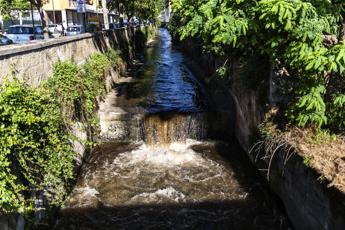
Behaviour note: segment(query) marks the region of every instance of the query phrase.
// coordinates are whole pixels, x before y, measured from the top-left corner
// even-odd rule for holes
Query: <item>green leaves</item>
[[[326,92],[325,86],[321,84],[317,84],[308,89],[302,87],[302,90],[298,92],[300,92],[300,97],[295,104],[293,104],[287,112],[287,115],[292,123],[296,122],[299,126],[304,127],[310,124],[315,124],[316,128],[320,128],[327,123],[326,109],[326,105],[324,101],[324,96]],[[307,82],[304,84],[308,85],[311,84]],[[309,81],[314,82],[310,78]]]
[[[64,200],[69,183],[74,176],[74,153],[70,143],[70,137],[66,129],[72,120],[81,120],[93,125],[94,112],[97,105],[96,97],[105,92],[104,85],[104,78],[111,65],[119,64],[119,57],[117,51],[109,51],[108,56],[98,53],[91,56],[83,66],[78,66],[72,62],[59,62],[55,64],[53,74],[48,83],[41,88],[35,89],[17,80],[7,81],[0,87],[0,212],[29,212],[34,208],[34,197],[31,196],[33,191],[43,191],[50,205],[59,205]]]
[[[83,66],[78,66],[74,63],[69,61],[65,62],[59,62],[55,64],[52,78],[49,79],[48,85],[54,96],[58,99],[65,117],[65,123],[68,124],[76,120],[89,121],[93,119],[93,114],[96,107],[96,97],[105,94],[104,82],[104,78],[110,67],[119,61],[116,51],[111,51],[111,54],[109,51],[109,58],[104,54],[96,53],[91,56]],[[114,58],[115,60],[109,59]]]
[[[288,112],[291,123],[303,126],[311,126],[318,127],[325,126],[328,121],[335,120],[331,118],[336,112],[329,113],[335,105],[330,99],[330,94],[334,95],[333,88],[325,78],[345,74],[345,44],[336,42],[341,30],[342,18],[344,11],[344,4],[327,1],[281,0],[262,0],[258,1],[246,0],[178,0],[173,2],[175,32],[178,31],[182,39],[189,38],[195,38],[200,41],[205,51],[218,55],[233,56],[237,58],[260,54],[267,56],[272,60],[279,60],[282,66],[289,70],[299,82],[299,88],[297,82],[291,82],[287,89],[292,95]],[[336,91],[342,94],[344,80],[343,78]],[[337,109],[344,109],[338,105]]]
[[[329,107],[331,107],[329,109],[330,125],[335,129],[342,130],[345,125],[345,118],[344,120],[345,114],[345,91],[341,92],[343,93],[336,93],[333,95],[332,96],[332,102]]]
[[[32,200],[25,195],[29,189],[39,190],[48,187],[52,190],[57,187],[66,186],[67,182],[73,177],[73,158],[74,154],[68,140],[63,134],[63,125],[60,111],[56,102],[47,94],[43,91],[31,88],[17,80],[6,83],[0,87],[0,179],[0,210],[7,212],[14,211],[28,211],[32,205]],[[51,200],[52,203],[60,201],[64,194],[52,195]],[[48,176],[55,180],[47,180]],[[60,178],[56,181],[54,178]],[[57,160],[60,164],[56,164]]]
[[[130,0],[132,1],[124,0],[115,0],[111,1],[106,1],[108,2],[108,6],[111,10],[116,9],[118,12],[123,13],[123,11],[130,17],[135,15],[136,16],[144,20],[149,19],[153,19],[157,17],[161,12],[164,8],[165,4],[165,1],[161,0]]]

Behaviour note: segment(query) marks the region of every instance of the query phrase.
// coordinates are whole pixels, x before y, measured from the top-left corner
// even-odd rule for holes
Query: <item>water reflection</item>
[[[154,57],[154,61],[150,63],[155,66],[155,72],[153,80],[152,92],[148,100],[148,110],[153,113],[165,111],[188,112],[198,112],[201,110],[200,99],[200,92],[198,83],[193,75],[184,63],[185,59],[184,55],[180,51],[173,49],[171,36],[166,29],[160,29],[159,49],[157,49]]]

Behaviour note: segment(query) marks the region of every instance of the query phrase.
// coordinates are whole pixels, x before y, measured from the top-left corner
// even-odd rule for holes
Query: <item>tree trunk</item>
[[[49,21],[48,16],[44,9],[42,7],[38,7],[38,8],[40,15],[42,26],[43,27],[44,39],[49,39],[49,35],[48,24]]]
[[[103,15],[104,25],[105,30],[109,30],[109,26],[108,13],[107,5],[106,0],[102,0]]]
[[[4,33],[5,31],[4,27],[3,18],[0,12],[0,32]]]

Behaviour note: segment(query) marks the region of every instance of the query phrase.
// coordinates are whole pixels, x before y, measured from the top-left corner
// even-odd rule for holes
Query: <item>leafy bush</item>
[[[122,59],[121,59],[119,51],[118,51],[114,49],[110,49],[105,53],[107,57],[110,62],[112,67],[115,68],[119,67],[119,66],[122,61]]]
[[[53,77],[49,81],[49,86],[54,95],[58,98],[63,110],[65,117],[69,119],[69,121],[74,120],[91,121],[93,117],[93,113],[97,105],[96,97],[105,94],[104,82],[104,78],[111,65],[111,62],[106,55],[99,53],[91,55],[91,56],[84,65],[79,67],[74,63],[69,61],[65,62],[59,62],[54,65]]]
[[[345,126],[345,94],[337,93],[337,94],[332,96],[332,100],[331,98],[332,103],[330,103],[329,115],[330,119],[329,118],[329,123],[334,129],[338,130],[342,130]]]
[[[88,126],[94,125],[94,112],[97,106],[97,97],[104,94],[105,90],[103,85],[105,76],[112,63],[119,62],[117,54],[113,51],[108,53],[109,57],[99,53],[92,55],[83,66],[78,66],[74,63],[69,61],[55,63],[53,75],[46,84],[39,88],[32,88],[17,80],[7,81],[0,87],[0,212],[28,212],[34,210],[34,203],[37,195],[43,191],[45,197],[51,206],[58,205],[63,202],[70,181],[73,177],[74,163],[74,154],[70,141],[71,137],[67,129],[72,121],[82,121]]]
[[[263,0],[259,1],[243,0],[230,1],[226,0],[217,1],[213,0],[198,1],[194,0],[173,1],[173,32],[180,34],[180,39],[195,38],[201,42],[205,51],[218,55],[229,56],[230,60],[248,56],[263,54],[270,60],[278,60],[288,71],[290,75],[297,76],[301,87],[294,87],[297,83],[291,83],[292,92],[294,96],[293,101],[287,113],[291,123],[301,126],[326,127],[327,119],[334,127],[334,121],[340,129],[345,129],[344,122],[340,121],[338,111],[343,110],[344,106],[339,97],[336,103],[328,97],[330,87],[326,76],[332,77],[345,74],[345,46],[343,41],[338,42],[338,38],[342,38],[342,16],[344,12],[344,5],[340,2],[292,0]],[[344,94],[340,87],[336,92],[331,95]],[[343,77],[340,86],[345,84]]]
[[[54,66],[53,76],[49,80],[48,85],[54,96],[59,102],[62,107],[65,117],[71,119],[75,119],[76,111],[80,108],[83,103],[83,98],[80,92],[83,92],[85,88],[82,74],[81,73],[81,69],[74,63],[70,61],[64,62],[57,62]]]
[[[7,212],[12,211],[28,211],[33,208],[33,198],[29,192],[43,190],[48,198],[51,204],[59,203],[64,199],[66,189],[65,188],[69,181],[73,176],[73,158],[74,154],[67,137],[64,133],[63,121],[61,115],[57,102],[48,94],[40,90],[33,89],[15,79],[13,82],[5,82],[0,88],[0,186],[0,210]]]
[[[90,57],[84,65],[84,70],[85,68],[86,74],[90,77],[97,77],[101,79],[105,76],[106,71],[108,71],[111,65],[111,63],[107,56],[104,54],[100,53],[96,53],[90,56]]]

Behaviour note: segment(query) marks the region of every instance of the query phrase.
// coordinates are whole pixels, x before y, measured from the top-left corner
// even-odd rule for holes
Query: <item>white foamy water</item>
[[[82,177],[80,181],[80,186],[74,189],[73,194],[78,195],[78,199],[73,199],[83,204],[89,204],[94,207],[97,204],[90,204],[90,201],[99,202],[106,206],[110,206],[126,204],[150,204],[179,203],[201,201],[205,201],[241,199],[245,193],[234,177],[234,173],[221,161],[209,158],[208,154],[217,156],[214,143],[201,142],[193,140],[187,140],[186,143],[173,143],[166,147],[160,146],[148,146],[144,144],[137,147],[119,152],[115,147],[113,155],[111,152],[104,155],[99,155],[96,161],[83,169]],[[204,149],[204,154],[193,150],[194,146]]]
[[[151,193],[147,193],[147,192],[139,194],[131,198],[127,203],[128,204],[134,204],[138,203],[145,204],[155,203],[160,204],[158,203],[183,202],[185,199],[185,195],[174,188],[172,187],[167,187],[169,188],[160,189],[155,191]]]
[[[200,143],[200,142],[192,140],[188,140],[187,143],[171,143],[169,147],[153,146],[148,146],[144,144],[137,149],[129,153],[128,152],[120,154],[113,162],[116,165],[122,165],[127,163],[131,164],[135,164],[139,163],[141,164],[146,163],[155,165],[168,166],[174,166],[193,162],[194,163],[206,160],[190,148],[190,146]]]

